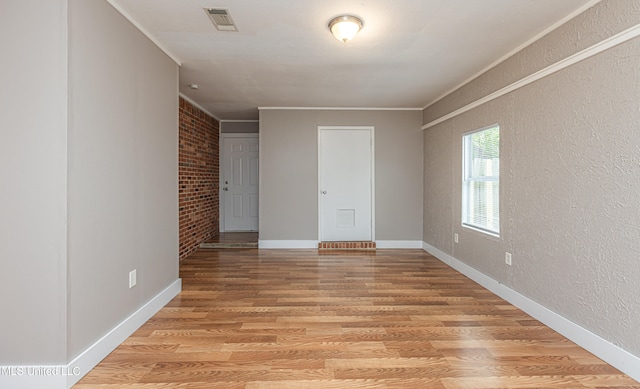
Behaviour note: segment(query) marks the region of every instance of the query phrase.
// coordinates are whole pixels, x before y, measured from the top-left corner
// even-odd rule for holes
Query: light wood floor
[[[183,280],[183,292],[144,325],[77,384],[74,388],[222,388],[227,389],[342,388],[640,388],[639,384],[504,301],[420,250],[379,250],[375,252],[324,252],[320,255],[317,250],[227,250],[197,252],[182,262],[180,274]]]

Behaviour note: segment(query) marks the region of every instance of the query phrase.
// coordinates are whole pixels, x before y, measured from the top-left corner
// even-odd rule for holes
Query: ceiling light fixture
[[[329,22],[328,26],[335,38],[342,42],[346,43],[355,37],[358,32],[362,29],[363,25],[363,21],[359,18],[355,16],[351,15],[342,15],[334,18]]]

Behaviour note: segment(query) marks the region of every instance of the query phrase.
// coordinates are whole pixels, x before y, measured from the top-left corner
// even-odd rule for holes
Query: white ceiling
[[[180,92],[222,120],[258,119],[257,107],[356,107],[379,108],[422,108],[433,102],[532,38],[595,0],[270,0],[110,0],[180,62]],[[329,32],[327,25],[331,17],[346,13],[357,15],[364,20],[364,28],[348,45],[337,41]],[[238,32],[219,32],[202,9],[211,7],[228,8],[238,27]],[[194,91],[187,86],[193,82],[200,88]]]

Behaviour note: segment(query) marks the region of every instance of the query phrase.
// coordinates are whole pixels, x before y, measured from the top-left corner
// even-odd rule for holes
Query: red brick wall
[[[219,122],[181,97],[179,101],[179,252],[181,260],[197,249],[200,243],[211,237],[217,236],[219,232]]]

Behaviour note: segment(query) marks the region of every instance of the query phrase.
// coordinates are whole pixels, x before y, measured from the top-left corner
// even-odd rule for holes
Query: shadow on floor
[[[200,245],[200,249],[248,248],[258,248],[258,232],[224,232],[215,237],[209,239]]]

